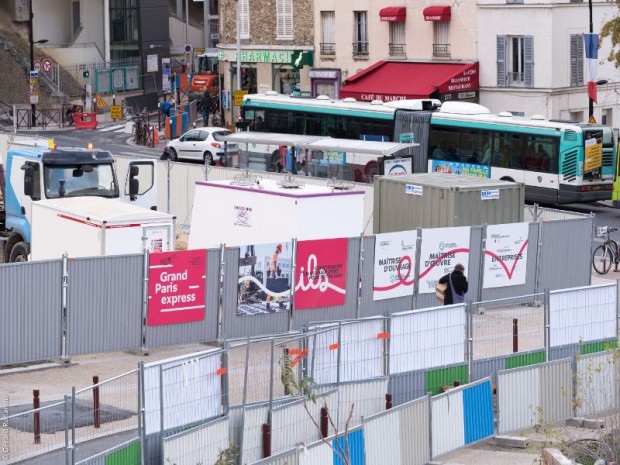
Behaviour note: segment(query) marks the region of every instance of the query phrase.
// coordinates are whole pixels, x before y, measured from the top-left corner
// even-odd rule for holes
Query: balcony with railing
[[[406,46],[406,44],[394,44],[390,43],[389,46],[389,55],[392,56],[405,56],[406,54],[405,50]]]
[[[354,57],[367,56],[369,53],[369,43],[366,41],[356,41],[358,42],[353,42],[353,55]]]
[[[446,58],[450,58],[450,44],[433,44],[433,57]]]
[[[507,85],[510,86],[523,86],[525,85],[524,74],[523,72],[508,72],[507,75]]]
[[[320,51],[321,55],[332,56],[336,54],[335,47],[336,43],[320,43]]]

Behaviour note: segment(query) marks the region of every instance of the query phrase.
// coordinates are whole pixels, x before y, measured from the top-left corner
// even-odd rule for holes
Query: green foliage
[[[214,465],[236,465],[236,462],[238,454],[238,447],[234,444],[231,443],[228,448],[224,449],[220,449],[218,455],[218,459]]]
[[[608,61],[613,62],[616,67],[620,67],[620,15],[616,15],[615,17],[603,24],[600,32],[599,47],[603,38],[609,38],[611,41],[611,48],[607,58]],[[616,4],[620,7],[620,0],[616,0]]]
[[[312,403],[316,403],[317,399],[316,388],[316,384],[313,378],[309,377],[303,378],[299,381],[297,380],[297,376],[294,370],[292,357],[286,352],[279,361],[281,376],[281,381],[286,391],[293,396],[298,396],[305,395]]]

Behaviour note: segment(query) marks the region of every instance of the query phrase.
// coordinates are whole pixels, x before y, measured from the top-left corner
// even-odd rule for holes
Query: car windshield
[[[44,177],[45,193],[47,198],[94,196],[109,198],[115,198],[119,197],[119,190],[116,178],[113,169],[112,164],[95,164],[91,165],[46,165],[44,168]]]
[[[215,131],[212,133],[213,139],[215,139],[217,141],[221,141],[221,138],[232,134],[232,132],[228,130],[218,130],[220,131]]]

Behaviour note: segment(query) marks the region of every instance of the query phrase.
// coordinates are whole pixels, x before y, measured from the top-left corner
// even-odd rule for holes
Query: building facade
[[[481,103],[495,112],[509,111],[519,115],[541,114],[547,118],[588,121],[588,107],[587,80],[582,33],[589,33],[589,16],[588,3],[580,1],[534,0],[478,0],[478,53],[480,60]],[[613,126],[618,122],[620,77],[614,65],[606,60],[610,50],[610,43],[605,39],[598,52],[598,78],[608,82],[598,87],[598,103],[594,105],[594,115],[597,122]],[[593,27],[595,32],[600,31],[603,23],[618,14],[617,4],[593,0]]]
[[[237,25],[236,8],[238,3],[240,10],[241,70],[241,90],[246,90],[251,93],[274,91],[285,94],[298,94],[310,92],[309,70],[312,63],[314,47],[313,0],[277,0],[270,2],[259,0],[219,0],[220,24],[225,25],[220,32],[220,41],[217,46],[220,72],[223,76],[223,94],[233,97],[235,90],[239,90],[237,83]],[[237,114],[234,99],[230,98],[224,110],[226,122],[231,122]]]

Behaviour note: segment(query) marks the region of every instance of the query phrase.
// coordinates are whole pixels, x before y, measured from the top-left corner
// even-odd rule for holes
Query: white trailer
[[[174,217],[168,214],[147,209],[133,205],[97,197],[83,197],[67,198],[44,200],[32,203],[31,246],[31,260],[59,259],[65,252],[71,257],[83,257],[143,253],[145,246],[150,252],[170,251],[174,250]]]
[[[293,237],[302,240],[359,236],[364,230],[364,191],[342,189],[313,185],[300,185],[296,187],[287,187],[273,180],[257,179],[253,184],[233,181],[196,182],[189,242],[189,249],[218,247],[222,244],[233,246],[290,241]]]

